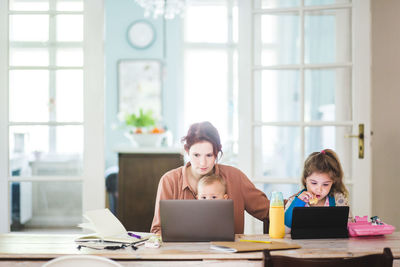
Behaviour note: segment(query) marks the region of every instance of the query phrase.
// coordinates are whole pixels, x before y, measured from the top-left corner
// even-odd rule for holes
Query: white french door
[[[286,198],[300,190],[300,178],[304,160],[312,152],[328,148],[334,149],[339,155],[345,174],[345,182],[349,190],[352,212],[356,215],[369,215],[371,210],[370,131],[370,111],[369,102],[370,92],[369,71],[370,61],[369,32],[369,1],[333,0],[329,1],[313,0],[282,1],[266,0],[255,0],[239,2],[239,153],[241,168],[252,177],[254,183],[269,196],[273,190],[282,191]],[[364,124],[364,157],[359,159],[358,138],[349,138],[359,134],[359,124]],[[246,232],[260,232],[261,225],[252,220],[247,219]]]
[[[104,80],[98,78],[104,76],[103,26],[104,22],[104,12],[103,1],[93,0],[34,0],[30,1],[18,0],[0,0],[0,7],[0,82],[0,144],[0,232],[19,231],[29,228],[38,228],[73,227],[82,220],[82,211],[105,207],[104,183],[104,124]]]

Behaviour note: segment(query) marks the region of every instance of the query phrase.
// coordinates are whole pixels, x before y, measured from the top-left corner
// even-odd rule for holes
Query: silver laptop
[[[221,241],[234,241],[234,225],[233,200],[160,200],[160,206],[161,228],[163,242],[198,242]]]

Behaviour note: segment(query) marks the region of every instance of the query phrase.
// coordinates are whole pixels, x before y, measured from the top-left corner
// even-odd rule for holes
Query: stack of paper
[[[75,241],[79,242],[86,241],[104,241],[122,243],[134,244],[148,239],[151,234],[145,233],[139,235],[138,233],[132,236],[129,236],[125,228],[119,220],[111,213],[109,209],[102,209],[98,210],[87,211],[83,216],[90,222],[78,224],[78,226],[82,228],[92,230],[94,233],[77,238]]]

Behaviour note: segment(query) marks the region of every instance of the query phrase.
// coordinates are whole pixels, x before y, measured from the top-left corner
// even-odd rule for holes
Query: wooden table
[[[227,253],[211,250],[208,243],[163,243],[159,249],[152,249],[142,246],[136,251],[130,248],[115,251],[105,250],[95,250],[87,248],[77,249],[77,245],[73,240],[78,236],[74,235],[38,234],[9,233],[0,235],[0,266],[40,266],[45,262],[56,257],[66,255],[99,255],[113,259],[125,266],[210,266],[226,267],[231,266],[262,266],[262,252],[238,253]],[[395,258],[394,266],[400,266],[400,231],[391,235],[374,237],[339,239],[292,240],[288,236],[283,241],[300,244],[303,248],[283,251],[273,251],[271,255],[286,255],[296,257],[350,257],[376,253],[382,253],[384,247],[390,247]],[[246,238],[268,239],[268,235],[246,235]]]

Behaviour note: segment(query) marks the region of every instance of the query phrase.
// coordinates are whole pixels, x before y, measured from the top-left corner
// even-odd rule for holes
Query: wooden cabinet
[[[119,153],[118,195],[117,208],[117,216],[128,231],[136,231],[149,232],[151,225],[154,213],[155,200],[159,181],[162,175],[168,171],[183,165],[183,157],[180,152],[172,153],[141,153]]]

